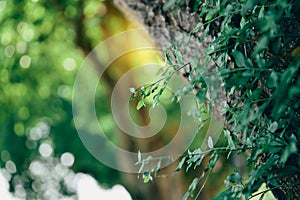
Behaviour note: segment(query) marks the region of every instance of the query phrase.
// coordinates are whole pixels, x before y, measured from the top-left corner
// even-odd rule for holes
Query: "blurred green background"
[[[86,173],[90,174],[102,184],[107,187],[120,182],[120,176],[118,172],[101,164],[89,154],[81,142],[74,127],[72,109],[71,105],[73,84],[77,70],[86,55],[92,47],[112,34],[125,29],[129,26],[125,21],[114,9],[109,13],[110,4],[106,5],[105,2],[95,1],[78,1],[74,0],[66,1],[16,1],[0,1],[0,27],[1,48],[0,89],[1,93],[0,98],[0,123],[0,138],[1,166],[9,175],[11,190],[18,197],[24,197],[24,191],[27,195],[27,199],[38,199],[37,194],[46,192],[35,188],[33,183],[41,184],[41,177],[34,176],[30,167],[33,161],[38,160],[54,167],[60,162],[52,159],[59,158],[65,152],[70,152],[76,160],[72,166],[73,171]],[[57,188],[63,193],[68,191],[62,187]],[[43,147],[47,154],[43,154]],[[102,106],[99,110],[106,109]]]

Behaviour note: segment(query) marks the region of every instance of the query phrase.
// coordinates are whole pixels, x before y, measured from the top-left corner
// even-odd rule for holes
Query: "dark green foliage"
[[[278,199],[283,199],[288,196],[279,195],[278,189],[285,192],[293,199],[297,199],[287,187],[294,187],[299,193],[299,180],[290,181],[281,179],[285,177],[292,177],[300,174],[299,168],[300,106],[300,57],[299,53],[300,43],[300,27],[299,4],[297,0],[258,1],[254,0],[240,1],[216,1],[204,0],[202,1],[170,1],[165,4],[165,9],[179,9],[183,6],[188,6],[196,12],[202,20],[194,29],[191,34],[201,31],[205,37],[208,34],[214,38],[210,43],[205,54],[205,64],[191,62],[191,72],[189,78],[191,86],[200,85],[197,89],[197,96],[200,103],[207,102],[206,96],[209,91],[203,79],[206,69],[211,68],[207,64],[212,63],[212,68],[216,67],[221,74],[224,82],[228,101],[225,136],[229,142],[225,151],[212,150],[207,154],[201,152],[197,154],[184,155],[176,170],[180,170],[185,162],[188,170],[192,164],[197,165],[201,162],[204,156],[210,156],[210,160],[202,175],[194,179],[183,199],[195,198],[194,193],[202,192],[198,185],[205,174],[214,166],[219,154],[225,153],[229,156],[232,152],[245,153],[248,157],[249,176],[242,178],[238,172],[230,175],[226,181],[227,190],[221,193],[216,199],[238,199],[242,197],[248,199],[265,183]],[[183,65],[182,61],[176,57],[176,64],[169,59],[170,65]],[[259,194],[262,198],[268,190]],[[181,55],[176,50],[173,55]],[[183,2],[194,2],[187,5]]]

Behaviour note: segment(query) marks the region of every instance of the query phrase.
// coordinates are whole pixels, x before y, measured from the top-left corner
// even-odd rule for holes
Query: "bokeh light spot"
[[[38,91],[39,96],[43,99],[45,99],[49,97],[50,97],[51,93],[51,92],[48,86],[44,85],[40,87]]]
[[[71,92],[69,87],[65,85],[62,85],[58,87],[58,91],[57,92],[60,97],[64,98],[68,98],[70,96]]]
[[[21,54],[24,54],[27,50],[27,43],[25,41],[21,41],[17,43],[16,47],[16,51]]]
[[[15,47],[13,45],[9,45],[7,46],[6,46],[5,50],[4,54],[5,52],[5,56],[9,58],[13,56],[15,51]]]
[[[29,67],[31,63],[31,58],[27,55],[25,55],[21,57],[20,60],[20,66],[23,68],[29,68]]]
[[[42,138],[42,132],[40,128],[36,127],[35,127],[31,129],[29,135],[29,136],[31,140],[36,141]]]
[[[72,18],[76,17],[77,13],[76,7],[72,6],[67,6],[64,13],[66,17]]]
[[[10,153],[6,150],[3,150],[1,153],[1,160],[4,162],[6,162],[11,159]]]
[[[74,154],[72,154],[68,152],[67,152],[63,154],[62,155],[60,159],[62,164],[67,167],[71,167],[73,164],[75,159],[73,155]]]
[[[46,157],[48,157],[52,155],[53,151],[52,146],[47,143],[42,143],[39,148],[39,154],[40,152],[41,156]]]
[[[47,174],[45,173],[46,171],[44,167],[40,161],[34,161],[30,164],[29,169],[30,171],[33,175],[40,176]]]
[[[68,58],[64,60],[63,65],[65,70],[70,71],[74,70],[76,66],[76,61],[72,58]]]
[[[12,32],[8,31],[6,32],[4,32],[1,36],[1,43],[4,45],[9,45],[7,44],[11,43],[13,35]]]
[[[20,122],[18,122],[14,124],[14,131],[16,135],[20,136],[24,135],[24,129],[25,131],[24,124]]]
[[[23,120],[27,120],[30,116],[30,112],[28,108],[23,106],[23,107],[20,108],[18,112],[18,114],[19,118]]]
[[[5,163],[5,167],[7,171],[11,174],[17,173],[16,172],[16,166],[14,162],[10,160],[9,160]]]

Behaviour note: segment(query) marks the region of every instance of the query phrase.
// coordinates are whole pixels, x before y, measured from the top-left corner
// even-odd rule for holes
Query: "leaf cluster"
[[[285,183],[281,181],[281,177],[299,174],[299,164],[300,100],[300,81],[299,77],[300,73],[300,36],[299,3],[294,0],[266,0],[258,1],[254,0],[214,1],[206,0],[190,1],[170,1],[165,4],[164,9],[170,9],[174,10],[189,6],[193,12],[197,13],[201,21],[190,34],[191,38],[195,33],[202,32],[202,36],[197,39],[202,40],[208,35],[214,37],[205,52],[203,63],[196,59],[191,58],[191,70],[188,76],[191,89],[196,89],[199,102],[204,103],[211,101],[206,97],[210,89],[207,85],[204,77],[214,69],[220,73],[224,83],[227,98],[226,117],[226,127],[223,132],[227,140],[226,153],[228,158],[232,152],[244,153],[248,156],[247,163],[249,170],[249,176],[244,178],[236,171],[225,180],[227,190],[221,193],[216,199],[238,199],[243,197],[249,199],[265,182],[269,189],[261,194],[261,199],[268,190],[285,189],[287,184],[293,187],[293,183]],[[224,151],[211,151],[210,160],[202,175],[194,179],[183,199],[195,198],[194,191],[201,192],[202,188],[197,187],[204,175],[212,169],[216,161]],[[196,149],[192,154],[190,151],[187,155],[183,155],[176,170],[177,171],[187,164],[187,171],[192,165],[197,166],[201,163],[203,156],[200,149]],[[173,65],[183,66],[180,57],[180,49],[174,48],[172,54],[177,56],[175,60],[167,60]]]

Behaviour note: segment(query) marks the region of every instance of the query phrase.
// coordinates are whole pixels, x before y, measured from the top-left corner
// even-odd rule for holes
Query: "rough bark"
[[[192,12],[190,7],[186,7],[179,9],[174,12],[170,10],[164,11],[163,6],[167,0],[155,0],[151,1],[147,0],[113,0],[113,2],[117,8],[119,8],[129,20],[138,27],[141,25],[148,28],[150,27],[149,32],[150,35],[155,42],[160,48],[165,49],[166,46],[169,46],[170,42],[175,40],[176,36],[179,34],[183,34],[183,36],[187,36],[195,27],[200,21],[200,20],[196,13]],[[181,49],[183,56],[183,58],[187,60],[189,58],[196,55],[202,55],[208,43],[212,39],[208,36],[203,42],[199,42],[198,38],[201,38],[202,32],[200,31],[192,36],[188,48],[183,48]]]

